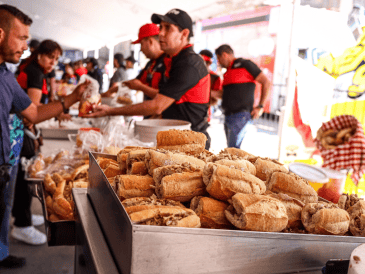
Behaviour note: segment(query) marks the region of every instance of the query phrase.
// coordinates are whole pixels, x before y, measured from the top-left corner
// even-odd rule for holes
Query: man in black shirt
[[[212,91],[213,96],[222,98],[222,106],[225,116],[224,128],[226,134],[228,147],[233,147],[240,148],[242,142],[245,134],[246,127],[250,122],[252,118],[255,119],[259,118],[263,112],[265,104],[269,94],[270,83],[268,79],[256,64],[249,60],[241,58],[235,58],[232,48],[228,45],[222,45],[215,50],[218,61],[222,67],[228,69],[224,75],[223,86],[223,92],[219,91]],[[257,81],[261,84],[261,98],[258,106],[254,107],[254,95]]]
[[[139,104],[117,108],[111,108],[107,106],[98,106],[95,113],[84,116],[87,117],[96,117],[114,115],[141,115],[145,116],[162,114],[162,118],[167,119],[176,119],[188,121],[192,124],[191,129],[205,134],[208,139],[206,146],[208,150],[210,146],[210,138],[206,130],[209,125],[207,121],[207,113],[209,105],[210,89],[210,79],[208,71],[202,58],[197,54],[193,50],[189,40],[193,35],[191,18],[186,12],[179,9],[173,9],[165,15],[152,14],[152,23],[160,24],[159,40],[161,48],[166,54],[164,61],[166,68],[164,75],[164,79],[160,81],[159,87],[159,91],[153,99]]]
[[[86,68],[88,71],[87,75],[88,75],[95,79],[99,84],[99,93],[101,93],[102,89],[103,80],[102,75],[102,73],[98,67],[98,61],[94,58],[92,57],[88,59],[87,63]]]

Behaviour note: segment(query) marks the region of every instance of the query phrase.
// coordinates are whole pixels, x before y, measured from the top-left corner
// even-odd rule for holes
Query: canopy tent
[[[194,21],[204,19],[223,14],[234,12],[263,4],[264,0],[187,0],[183,1],[171,0],[140,0],[136,1],[128,0],[65,0],[61,1],[45,0],[5,0],[0,3],[14,5],[26,13],[33,19],[33,23],[30,29],[31,36],[40,40],[47,39],[51,39],[57,41],[66,49],[90,50],[100,48],[109,44],[115,44],[122,41],[133,39],[137,35],[139,27],[144,24],[150,22],[151,15],[154,13],[164,14],[172,8],[179,8],[188,12]]]

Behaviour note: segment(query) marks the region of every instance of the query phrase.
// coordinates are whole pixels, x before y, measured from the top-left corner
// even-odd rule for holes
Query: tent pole
[[[291,25],[290,34],[289,50],[288,71],[288,77],[286,83],[286,88],[285,105],[281,109],[280,113],[279,126],[279,145],[278,158],[281,162],[285,155],[285,141],[287,137],[286,130],[291,113],[291,110],[294,98],[296,77],[295,72],[294,58],[297,54],[296,50],[296,46],[294,42],[294,32],[295,30],[294,25],[294,21],[295,11],[296,7],[300,5],[300,0],[294,0],[285,2],[281,6],[281,12],[283,12],[283,7],[285,4],[287,8],[291,8],[290,27]]]

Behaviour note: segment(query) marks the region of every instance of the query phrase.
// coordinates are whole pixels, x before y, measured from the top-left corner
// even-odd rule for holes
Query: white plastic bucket
[[[157,132],[161,131],[165,131],[170,129],[191,130],[191,123],[186,121],[179,120],[161,119],[147,119],[142,121],[135,121],[134,133],[136,137],[143,142],[153,142],[156,146],[156,138]]]

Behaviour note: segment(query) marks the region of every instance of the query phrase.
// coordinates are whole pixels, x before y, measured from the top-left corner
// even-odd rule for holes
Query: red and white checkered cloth
[[[351,178],[356,186],[365,172],[365,138],[362,124],[352,115],[340,115],[323,124],[321,128],[324,132],[330,129],[334,129],[339,130],[352,127],[352,128],[356,128],[356,132],[349,140],[349,142],[338,146],[334,149],[330,149],[328,150],[323,147],[318,139],[313,140],[320,151],[323,159],[323,167],[325,167],[336,170],[347,169],[352,168],[353,172]]]

